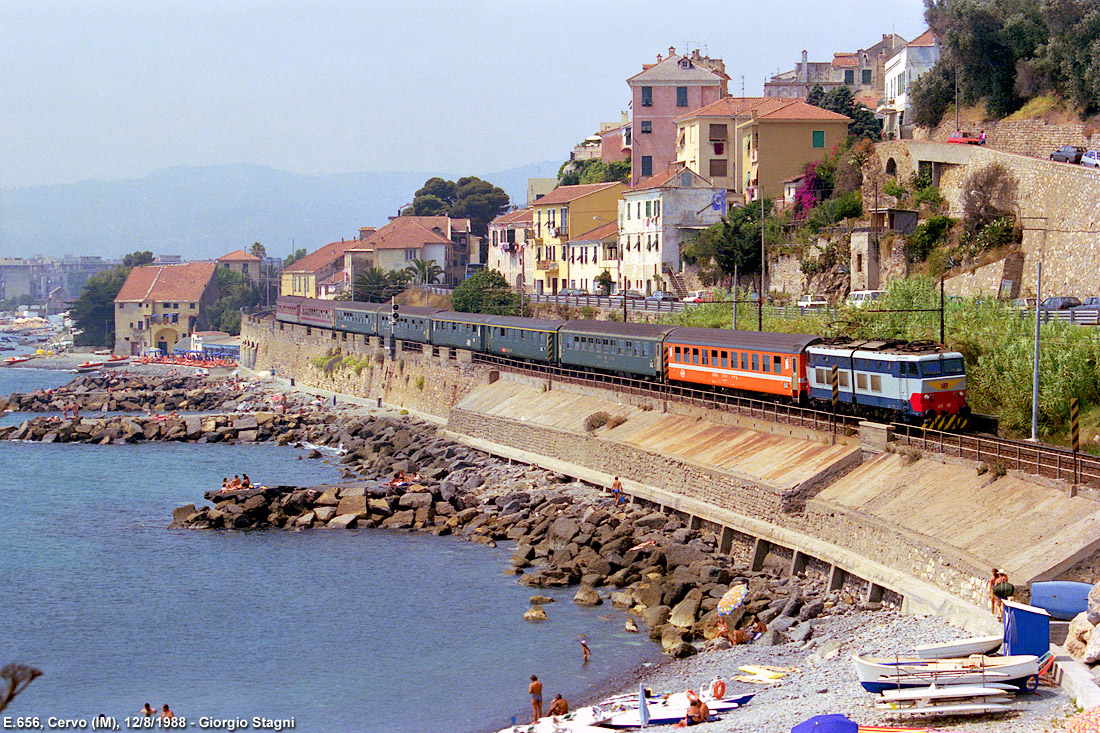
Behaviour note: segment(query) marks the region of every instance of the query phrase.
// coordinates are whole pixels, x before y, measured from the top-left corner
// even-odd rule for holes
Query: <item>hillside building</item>
[[[179,341],[193,331],[207,327],[206,308],[218,298],[215,276],[216,263],[211,262],[153,265],[133,268],[114,301],[115,313],[114,353],[135,355],[143,353],[148,349],[158,349],[164,354],[170,353]]]

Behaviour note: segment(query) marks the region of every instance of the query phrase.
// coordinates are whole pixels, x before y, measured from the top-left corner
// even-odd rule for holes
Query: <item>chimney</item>
[[[671,57],[671,56],[675,55],[675,47],[671,46],[670,45],[668,52],[669,56]]]
[[[808,54],[805,48],[802,52],[802,59],[799,76],[801,82],[806,83],[808,82]]]

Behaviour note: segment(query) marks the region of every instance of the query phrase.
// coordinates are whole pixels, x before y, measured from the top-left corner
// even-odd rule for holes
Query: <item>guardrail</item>
[[[1063,310],[1040,310],[1040,322],[1047,323],[1054,321],[1063,321],[1083,325],[1100,326],[1100,308],[1076,308]],[[1020,317],[1034,320],[1035,316],[1034,309],[1019,311]]]
[[[1059,447],[994,437],[941,432],[895,423],[895,434],[898,444],[985,463],[1049,478],[1065,480],[1100,488],[1100,458],[1089,454],[1079,453],[1075,455],[1072,451]]]

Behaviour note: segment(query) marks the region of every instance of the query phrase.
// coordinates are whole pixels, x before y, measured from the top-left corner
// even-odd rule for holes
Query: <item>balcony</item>
[[[559,263],[555,260],[538,260],[536,264],[536,268],[538,271],[553,272],[557,272],[559,268]]]

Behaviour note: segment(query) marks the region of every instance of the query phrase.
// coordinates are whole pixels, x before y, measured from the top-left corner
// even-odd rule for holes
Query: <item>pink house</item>
[[[632,150],[631,186],[646,178],[666,172],[676,162],[677,118],[726,96],[728,79],[722,60],[701,56],[697,50],[691,55],[676,55],[674,47],[670,47],[667,58],[658,55],[657,63],[643,65],[643,70],[627,80],[632,92],[632,121],[628,134]]]

